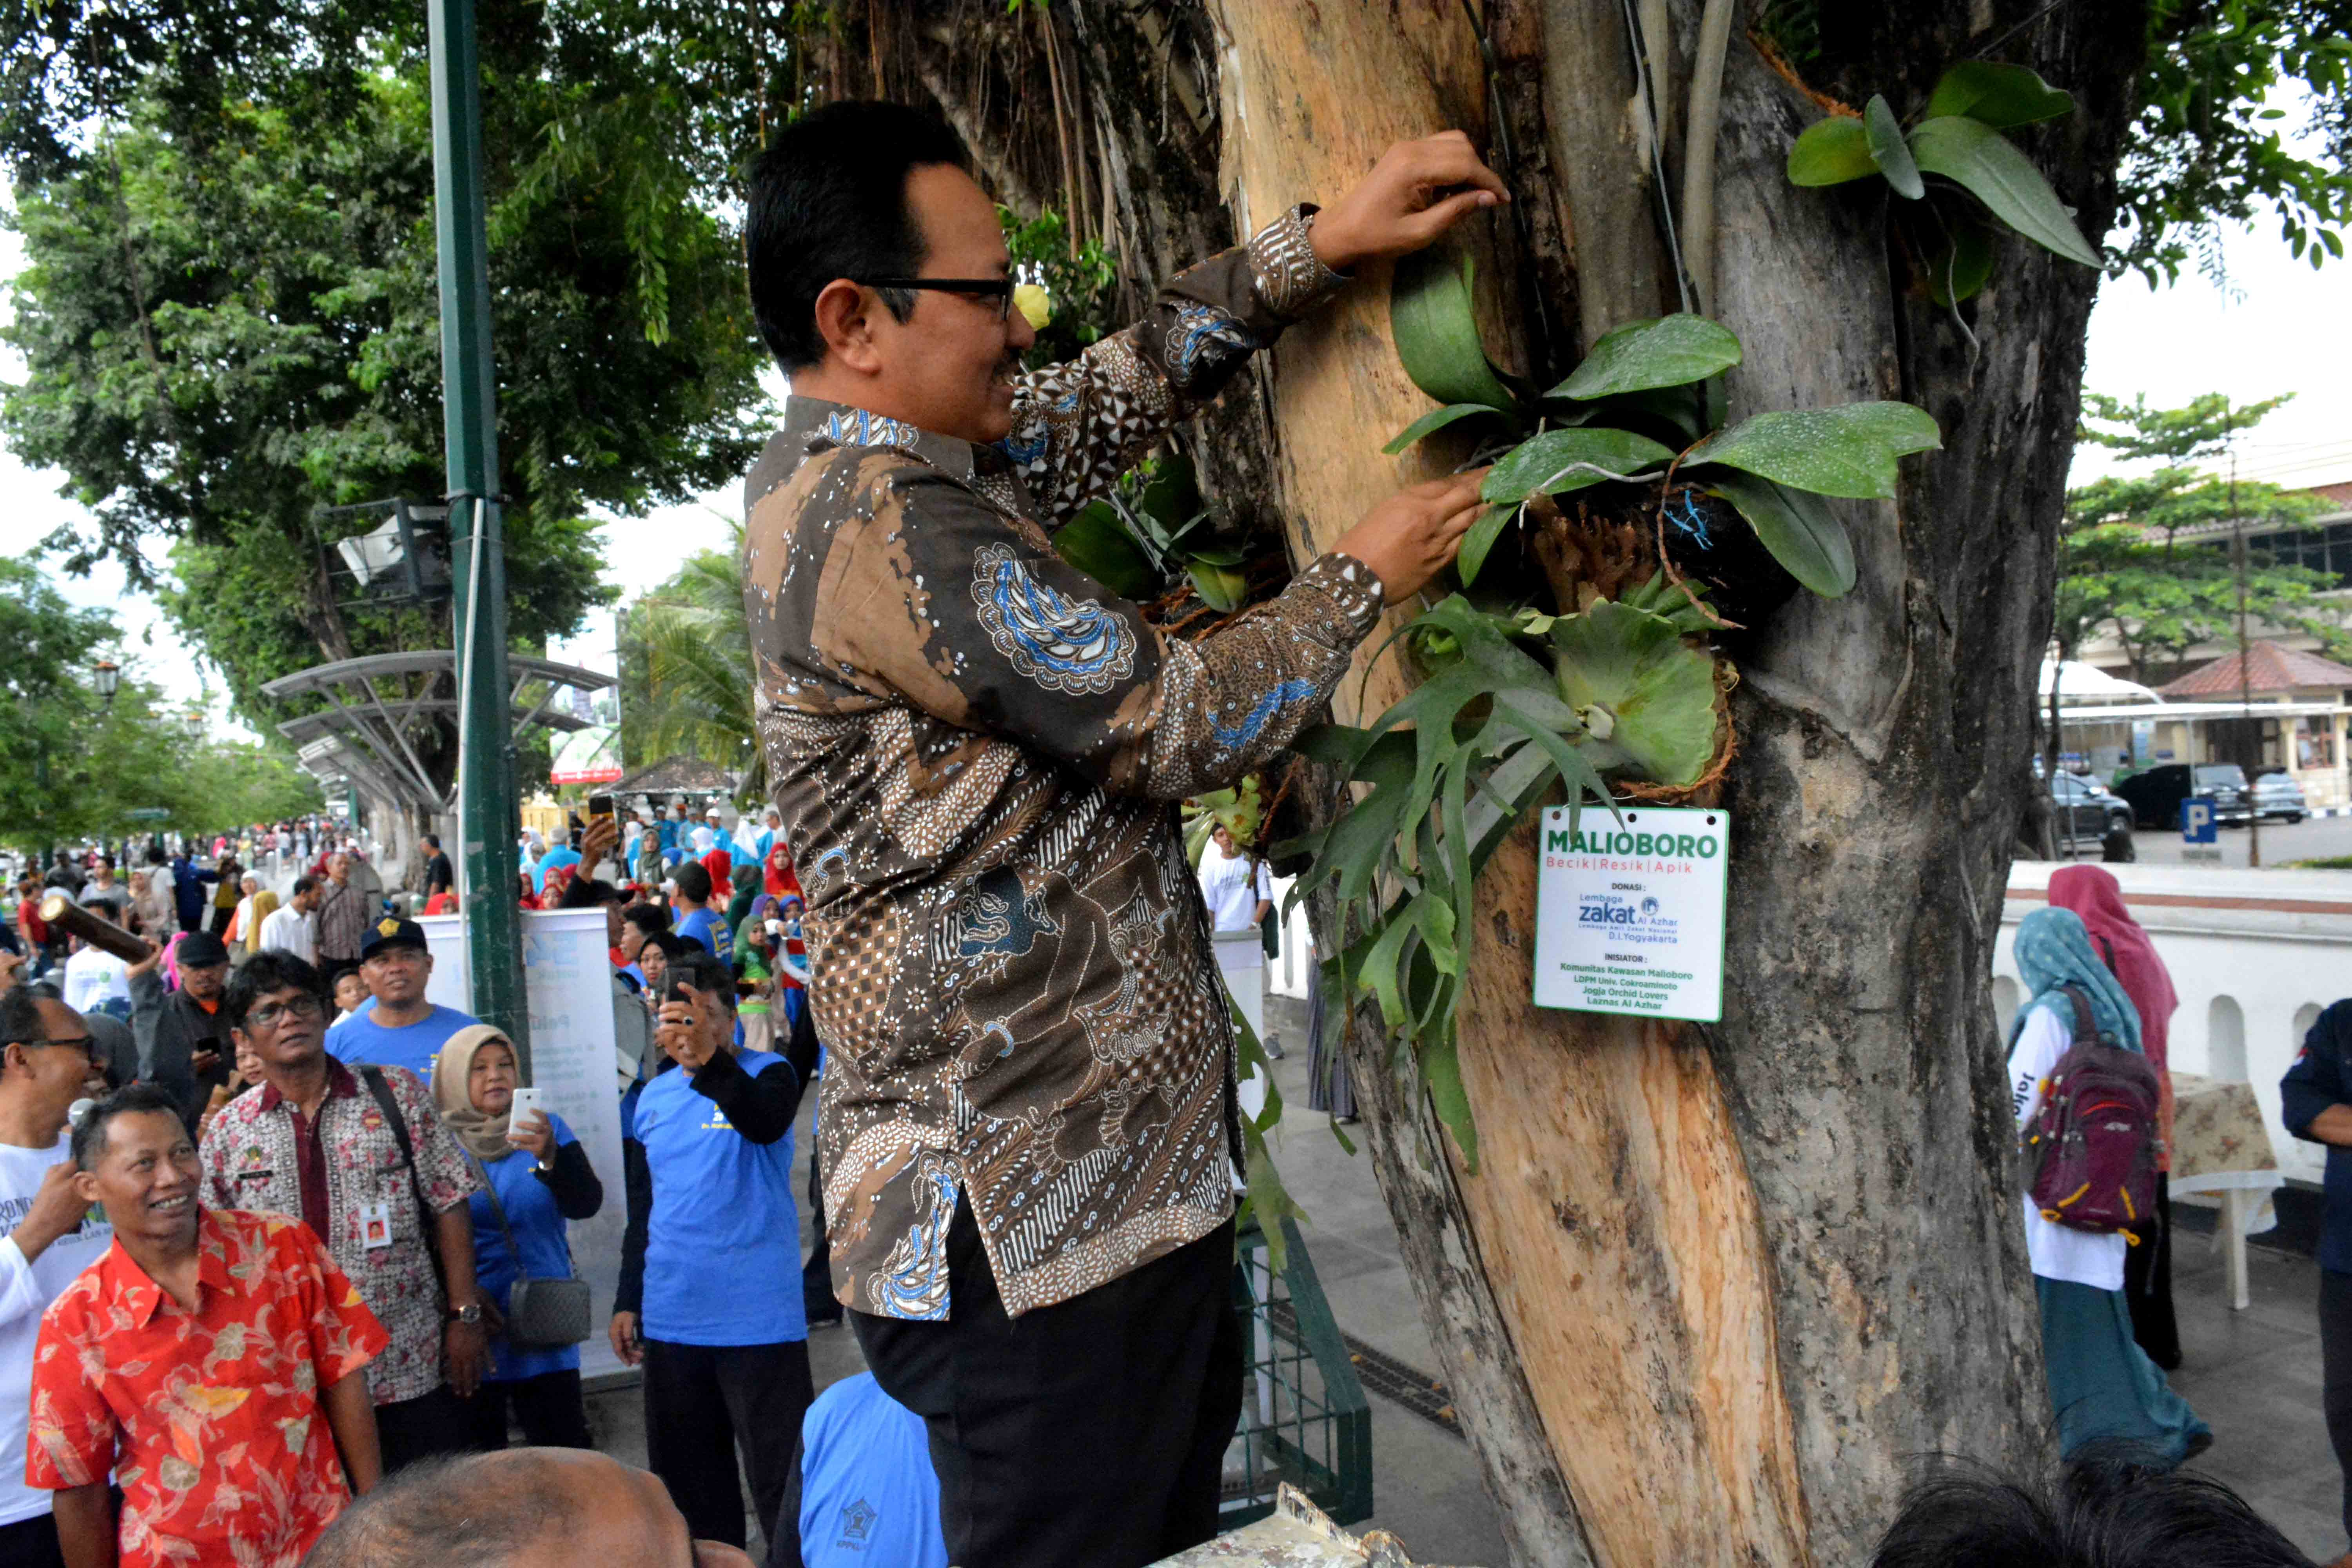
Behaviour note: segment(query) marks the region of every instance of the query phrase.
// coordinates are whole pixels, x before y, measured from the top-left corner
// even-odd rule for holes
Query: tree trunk
[[[2029,784],[2033,678],[2048,627],[2053,551],[2095,277],[2011,237],[1967,329],[1913,293],[1885,237],[1880,191],[1798,191],[1782,172],[1790,139],[1821,111],[1735,28],[1716,144],[1715,310],[1747,347],[1729,384],[1732,415],[1883,396],[1920,403],[1943,425],[1944,451],[1911,462],[1894,504],[1839,503],[1854,531],[1862,583],[1845,600],[1789,605],[1742,657],[1725,1018],[1712,1029],[1534,1010],[1529,1002],[1535,849],[1524,830],[1482,879],[1477,950],[1459,1015],[1463,1073],[1483,1143],[1475,1175],[1437,1128],[1407,1064],[1360,1026],[1349,1042],[1374,1156],[1449,1383],[1521,1563],[1843,1563],[1865,1558],[1915,1455],[1947,1450],[2026,1470],[2051,1457],[2034,1314],[2011,1169],[2011,1136],[1987,976],[2008,863]],[[1214,0],[1226,193],[1242,231],[1297,199],[1339,191],[1391,140],[1459,124],[1483,136],[1488,96],[1477,40],[1458,0],[1286,6]],[[1679,305],[1678,270],[1654,217],[1658,171],[1638,115],[1622,5],[1596,0],[1498,0],[1488,14],[1533,255],[1480,276],[1532,276],[1566,328],[1583,336]],[[1428,403],[1404,379],[1387,336],[1384,279],[1374,278],[1279,344],[1267,369],[1277,507],[1305,560],[1421,466],[1372,454]],[[2077,92],[2082,110],[2028,146],[2095,235],[2106,227],[2141,20],[2136,5],[2058,7],[1999,50]],[[2021,0],[1942,2],[1822,19],[1835,45],[1805,85],[1853,104],[1876,90],[1910,108],[1941,70],[2041,9]],[[1654,58],[1698,58],[1698,0],[1675,0]],[[1361,703],[1375,713],[1404,689],[1393,660],[1375,670]],[[1686,64],[1665,95],[1685,125]],[[1529,99],[1538,101],[1542,142],[1528,146]]]

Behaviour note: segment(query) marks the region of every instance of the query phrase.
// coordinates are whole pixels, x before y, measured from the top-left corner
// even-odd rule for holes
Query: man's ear
[[[881,358],[875,342],[873,312],[878,302],[870,291],[847,279],[835,279],[819,292],[814,306],[815,326],[830,354],[850,369],[863,374],[875,374],[881,369]]]
[[[100,1201],[98,1180],[94,1173],[78,1169],[72,1178],[77,1194],[87,1205],[98,1205]]]

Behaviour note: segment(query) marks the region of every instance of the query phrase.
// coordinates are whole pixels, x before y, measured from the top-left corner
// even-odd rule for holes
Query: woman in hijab
[[[773,976],[775,939],[767,931],[766,923],[776,909],[776,900],[763,892],[755,892],[742,919],[736,924],[732,948],[734,966],[739,978],[751,986],[751,993],[739,995],[737,1018],[743,1031],[743,1049],[773,1051],[776,1044],[774,1009],[777,988]],[[756,875],[757,867],[737,867],[739,882],[749,874]]]
[[[2064,1458],[2072,1461],[2095,1446],[2130,1449],[2133,1461],[2168,1469],[2210,1445],[2211,1435],[2137,1343],[2123,1291],[2126,1237],[2070,1228],[2044,1218],[2029,1193],[2021,1199],[2027,1243],[2040,1307],[2047,1378]],[[2021,1127],[2037,1115],[2049,1075],[2075,1041],[2071,985],[2086,999],[2095,1028],[2114,1044],[2136,1052],[2143,1050],[2141,1022],[2129,996],[2099,958],[2081,919],[2069,910],[2043,908],[2021,921],[2013,946],[2015,963],[2033,999],[2017,1015],[2010,1035],[2009,1076],[2016,1118]]]
[[[779,839],[771,846],[762,867],[764,891],[780,900],[788,896],[799,899],[803,891],[796,876],[788,847]]]
[[[477,1450],[506,1447],[509,1408],[530,1447],[593,1447],[584,1411],[577,1346],[516,1347],[502,1331],[519,1269],[533,1277],[563,1278],[572,1275],[566,1221],[590,1218],[600,1210],[604,1192],[583,1147],[561,1118],[534,1110],[522,1125],[509,1125],[518,1067],[510,1040],[493,1026],[478,1025],[458,1031],[444,1044],[436,1064],[433,1088],[441,1120],[476,1163],[489,1190],[470,1197],[477,1279],[499,1315],[492,1342],[493,1364],[474,1398],[466,1402]]]
[[[280,900],[276,893],[265,886],[258,889],[253,895],[251,907],[242,929],[242,947],[247,957],[260,951],[262,927],[268,917],[278,908]]]
[[[730,871],[731,894],[726,913],[727,925],[730,932],[740,929],[754,900],[761,895],[761,879],[759,866],[748,862],[733,865]]]
[[[2116,878],[2099,866],[2077,865],[2059,868],[2049,880],[2048,901],[2052,907],[2071,910],[2081,919],[2095,952],[2132,1001],[2140,1019],[2142,1046],[2159,1084],[2159,1130],[2164,1142],[2158,1157],[2158,1198],[2154,1220],[2126,1255],[2126,1290],[2137,1341],[2158,1366],[2169,1372],[2180,1365],[2180,1350],[2172,1297],[2168,1184],[2174,1121],[2174,1094],[2168,1072],[2168,1023],[2179,1002],[2168,971],[2147,934],[2127,912]]]

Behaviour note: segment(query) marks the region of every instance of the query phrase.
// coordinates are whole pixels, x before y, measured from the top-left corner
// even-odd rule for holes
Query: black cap
[[[414,921],[388,916],[368,928],[362,936],[359,956],[363,961],[383,948],[409,947],[420,952],[430,952],[429,944],[423,928]]]
[[[220,938],[208,931],[200,930],[188,932],[180,939],[176,958],[178,966],[201,968],[226,964],[229,961],[229,952]]]

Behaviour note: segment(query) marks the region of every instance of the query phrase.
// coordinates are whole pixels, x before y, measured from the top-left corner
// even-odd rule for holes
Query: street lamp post
[[[106,708],[110,710],[120,686],[121,669],[117,663],[110,659],[100,659],[94,668],[95,687]]]

